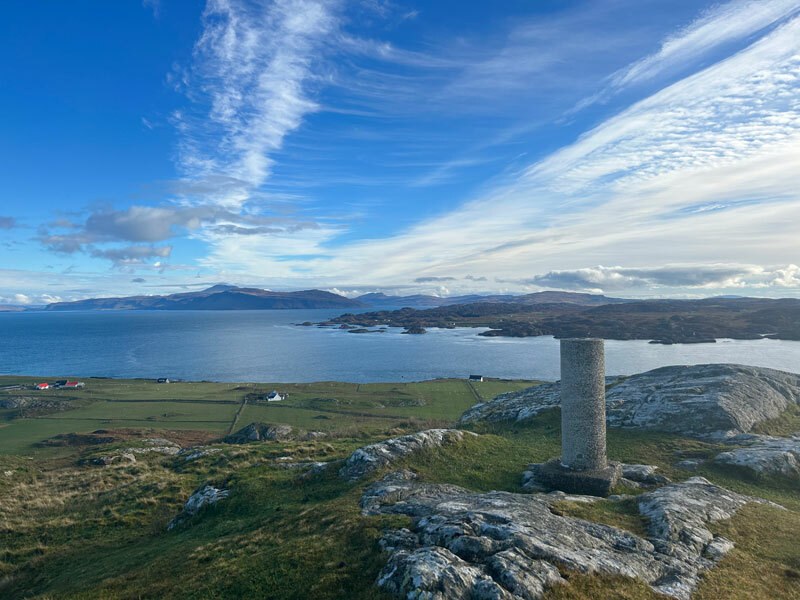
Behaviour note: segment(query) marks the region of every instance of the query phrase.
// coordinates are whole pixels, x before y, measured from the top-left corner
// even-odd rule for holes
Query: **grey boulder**
[[[215,504],[229,496],[230,492],[229,490],[218,488],[209,484],[205,484],[197,489],[188,499],[184,505],[183,510],[174,518],[170,522],[167,529],[171,530],[178,525],[182,523],[198,513],[204,507]]]

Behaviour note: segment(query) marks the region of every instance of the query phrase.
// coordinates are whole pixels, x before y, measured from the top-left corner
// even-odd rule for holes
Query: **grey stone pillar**
[[[604,343],[602,339],[562,339],[560,343],[561,373],[562,466],[574,471],[596,471],[604,469],[608,466],[606,450],[605,366],[604,361]]]

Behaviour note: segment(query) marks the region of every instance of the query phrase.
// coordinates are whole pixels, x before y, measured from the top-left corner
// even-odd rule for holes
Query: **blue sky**
[[[633,296],[738,294],[797,296],[800,284],[800,0],[733,0],[718,3],[675,0],[432,2],[303,0],[182,2],[177,0],[40,2],[13,0],[2,5],[0,80],[0,303],[39,303],[104,295],[169,293],[224,282],[278,289],[324,288],[352,295],[366,292],[455,294],[565,289]]]

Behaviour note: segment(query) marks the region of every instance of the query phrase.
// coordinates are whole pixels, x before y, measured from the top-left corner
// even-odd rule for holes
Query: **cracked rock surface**
[[[701,437],[710,436],[723,437],[749,432],[756,424],[777,417],[800,400],[800,375],[771,369],[729,364],[711,364],[688,366],[669,366],[624,378],[606,378],[607,421],[609,426],[647,428]],[[477,404],[462,415],[460,424],[482,421],[525,421],[545,410],[559,405],[560,385],[556,382],[501,395],[489,402]]]
[[[714,458],[714,462],[734,465],[747,468],[761,475],[777,475],[800,480],[800,434],[796,434],[790,438],[755,435],[739,436],[730,440],[737,443],[747,443],[751,445],[721,453]]]
[[[364,515],[403,514],[413,518],[411,528],[385,532],[380,545],[390,556],[376,584],[399,598],[424,598],[432,600],[489,598],[530,600],[540,598],[546,589],[565,582],[560,571],[612,574],[644,580],[656,591],[681,600],[687,600],[698,583],[699,575],[732,548],[732,543],[709,532],[707,524],[728,517],[752,499],[720,488],[699,477],[666,486],[639,496],[640,512],[650,520],[647,539],[618,528],[555,514],[549,507],[564,495],[518,494],[503,492],[475,493],[453,485],[420,483],[410,471],[396,471],[367,488],[360,501]]]
[[[475,436],[475,433],[452,429],[431,429],[412,434],[390,439],[363,447],[358,449],[350,455],[339,472],[340,477],[347,480],[354,481],[364,477],[420,450],[439,447],[450,444],[461,442],[465,436]]]

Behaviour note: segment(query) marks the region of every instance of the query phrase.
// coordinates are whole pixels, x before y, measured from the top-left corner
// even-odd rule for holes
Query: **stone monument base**
[[[606,497],[611,494],[612,488],[619,483],[622,473],[621,464],[611,462],[606,469],[587,471],[577,471],[566,468],[561,463],[560,459],[554,459],[547,462],[530,464],[523,476],[523,488],[528,491],[547,492],[557,490],[568,493]]]

